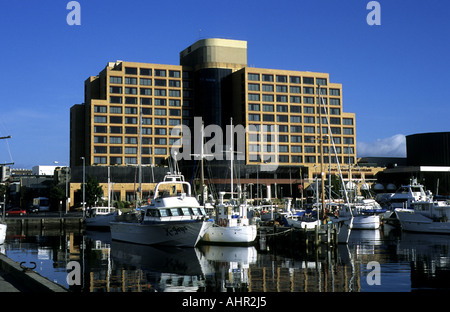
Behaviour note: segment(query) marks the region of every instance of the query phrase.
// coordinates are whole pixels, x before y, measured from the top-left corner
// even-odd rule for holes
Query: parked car
[[[26,214],[26,210],[21,208],[20,208],[16,207],[18,208],[13,208],[8,210],[5,212],[6,216],[13,215],[19,215],[21,216]]]

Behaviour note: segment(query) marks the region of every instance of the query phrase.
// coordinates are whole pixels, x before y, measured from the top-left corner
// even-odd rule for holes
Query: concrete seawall
[[[11,289],[17,288],[21,291],[26,292],[68,292],[68,290],[62,286],[53,282],[46,278],[33,271],[23,267],[18,263],[10,259],[6,256],[0,253],[0,271],[1,275],[6,276],[8,281],[3,280],[1,283],[13,284],[11,286],[7,285],[3,289],[3,291],[8,291]]]

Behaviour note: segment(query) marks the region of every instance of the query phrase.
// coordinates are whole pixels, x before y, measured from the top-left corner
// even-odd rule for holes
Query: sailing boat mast
[[[323,139],[322,118],[322,113],[321,115],[322,108],[320,105],[320,100],[319,102],[319,118],[320,136],[319,141],[320,139],[320,161],[321,181],[321,192],[322,210],[322,214],[323,220],[325,217],[325,180],[324,182],[325,174],[323,168],[324,164],[323,163]],[[321,93],[320,84],[318,84],[318,88],[317,90],[319,98],[322,100]]]
[[[8,165],[14,165],[14,162],[10,162],[12,163],[8,163],[0,164],[1,165],[5,166]],[[9,139],[11,138],[10,134],[9,136],[1,137],[0,138],[1,139]],[[12,161],[12,156],[11,159]]]
[[[233,194],[233,162],[234,158],[233,145],[233,121],[231,117],[230,119],[230,156],[231,174],[230,185],[231,183],[231,199],[232,201],[234,197]]]

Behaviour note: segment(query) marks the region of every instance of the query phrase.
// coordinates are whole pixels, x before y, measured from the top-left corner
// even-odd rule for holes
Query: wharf
[[[22,231],[33,230],[40,229],[38,230],[69,229],[73,229],[75,230],[84,228],[84,221],[83,217],[81,213],[71,213],[47,212],[45,213],[31,214],[23,216],[9,216],[4,219],[9,229],[13,229],[17,231]]]
[[[27,267],[8,258],[8,257],[0,253],[0,292],[68,292],[64,287],[53,282],[33,271]]]

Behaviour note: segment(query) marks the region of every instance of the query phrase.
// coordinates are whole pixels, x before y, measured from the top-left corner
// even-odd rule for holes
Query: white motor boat
[[[204,235],[202,236],[201,241],[207,243],[236,244],[244,244],[254,242],[257,235],[257,229],[255,224],[251,224],[247,216],[247,205],[240,205],[236,207],[225,205],[223,201],[224,192],[220,192],[220,202],[216,207],[216,212],[215,223],[207,229]]]
[[[412,209],[407,209],[399,208],[395,209],[395,213],[401,225],[402,230],[414,232],[431,233],[450,234],[450,224],[449,220],[450,216],[450,203],[442,201],[435,201],[430,200],[426,201],[415,202],[412,206]]]
[[[194,247],[207,230],[212,224],[207,218],[204,208],[202,208],[196,198],[191,195],[191,185],[184,181],[183,175],[170,174],[165,177],[163,182],[158,183],[155,189],[154,196],[149,205],[139,208],[140,214],[138,219],[130,222],[124,221],[114,221],[110,223],[111,238],[115,240],[147,245],[160,245],[184,247]]]
[[[5,242],[7,226],[6,223],[0,223],[0,244],[3,244]]]
[[[370,230],[379,229],[381,222],[380,215],[386,212],[374,199],[359,199],[354,205],[353,210],[353,214],[354,218],[352,226],[352,229]]]
[[[110,226],[110,222],[115,221],[117,216],[121,216],[121,211],[116,209],[115,207],[95,207],[91,208],[92,214],[87,218],[85,218],[85,224],[87,228],[104,229],[109,230]]]

